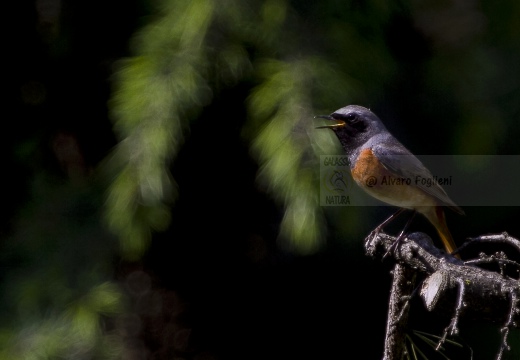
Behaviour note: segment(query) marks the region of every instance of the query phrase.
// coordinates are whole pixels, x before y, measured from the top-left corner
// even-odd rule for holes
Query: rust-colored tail
[[[445,249],[447,253],[451,253],[457,249],[452,236],[447,226],[444,211],[441,206],[436,206],[434,210],[424,214],[428,219],[432,223],[436,229],[444,245]],[[460,256],[457,254],[454,256],[460,259]]]

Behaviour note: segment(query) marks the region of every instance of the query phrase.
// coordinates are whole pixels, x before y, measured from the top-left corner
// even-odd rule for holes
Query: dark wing
[[[453,202],[442,187],[433,181],[433,177],[429,170],[422,164],[420,160],[407,150],[400,144],[395,144],[391,141],[382,146],[379,144],[373,146],[372,151],[382,164],[386,168],[396,174],[397,176],[411,179],[413,184],[425,192],[431,195],[440,201],[441,205],[449,207],[459,214],[464,214],[464,211]],[[421,182],[415,183],[417,176],[426,179],[432,179],[432,185],[428,186]]]

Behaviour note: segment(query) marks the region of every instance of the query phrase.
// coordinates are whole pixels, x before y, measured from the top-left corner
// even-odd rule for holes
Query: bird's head
[[[339,109],[329,115],[323,115],[315,116],[315,118],[323,118],[334,122],[334,123],[316,127],[316,128],[321,129],[325,128],[333,130],[337,136],[345,150],[349,153],[353,151],[368,141],[372,137],[386,131],[385,127],[379,118],[372,112],[368,109],[364,107],[356,105],[350,105]]]

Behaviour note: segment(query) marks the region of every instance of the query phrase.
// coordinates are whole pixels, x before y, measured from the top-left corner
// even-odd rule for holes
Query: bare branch
[[[366,238],[365,247],[367,255],[376,258],[384,258],[389,254],[396,262],[388,318],[384,360],[400,359],[404,345],[403,334],[396,333],[405,329],[408,316],[408,300],[413,291],[410,287],[415,275],[420,274],[425,277],[419,293],[427,310],[451,314],[451,321],[444,331],[437,345],[437,351],[449,336],[458,335],[458,322],[466,320],[489,321],[497,325],[502,335],[502,341],[496,359],[501,360],[505,351],[511,350],[507,340],[510,330],[519,326],[515,319],[520,310],[518,304],[520,300],[520,280],[505,275],[505,266],[520,267],[518,263],[507,258],[505,253],[501,252],[491,255],[481,253],[479,259],[471,259],[464,262],[436,248],[430,238],[425,233],[413,233],[407,236],[393,249],[396,238],[379,232],[374,232]],[[485,242],[493,242],[512,246],[520,251],[520,241],[505,233],[474,238],[457,251],[469,246]],[[478,264],[488,264],[495,262],[498,266],[498,273],[477,267]],[[396,339],[402,342],[397,345]]]
[[[409,299],[414,289],[415,278],[415,274],[414,270],[396,263],[393,273],[393,281],[391,294],[389,304],[389,309],[387,323],[384,354],[383,360],[401,359],[404,349],[406,333],[405,329],[407,324],[408,319]]]

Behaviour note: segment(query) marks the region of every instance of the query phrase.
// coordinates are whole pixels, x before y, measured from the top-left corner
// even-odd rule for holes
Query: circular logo
[[[324,173],[323,181],[328,191],[338,193],[343,193],[347,192],[349,185],[350,180],[349,179],[349,169],[331,169]]]

